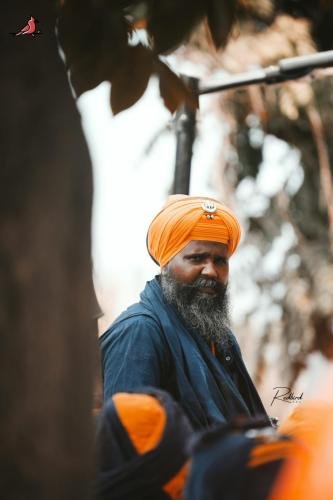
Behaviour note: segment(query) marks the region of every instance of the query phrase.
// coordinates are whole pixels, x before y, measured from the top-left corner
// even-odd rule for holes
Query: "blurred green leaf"
[[[118,67],[125,55],[127,48],[128,33],[130,29],[120,12],[97,7],[86,1],[79,4],[77,1],[67,1],[61,10],[58,25],[58,36],[66,57],[66,64],[70,72],[71,82],[78,97],[84,92],[95,87],[103,81],[112,79],[114,72]]]
[[[160,54],[169,52],[173,50],[183,42],[185,41],[199,21],[204,18],[206,12],[204,0],[171,0],[163,1],[151,0],[150,5],[148,23],[148,30],[153,38],[155,52]]]
[[[236,2],[233,0],[209,0],[207,3],[207,19],[209,28],[215,47],[219,48],[225,45],[235,20]]]
[[[133,47],[128,47],[127,54],[121,65],[117,68],[111,81],[112,85],[111,90],[111,108],[113,113],[116,114],[130,107],[138,101],[145,91],[151,75],[153,67],[153,52],[140,44]]]
[[[159,78],[159,84],[160,94],[166,107],[173,113],[182,105],[185,104],[195,111],[198,107],[198,97],[184,83],[166,64],[159,60],[156,67]]]

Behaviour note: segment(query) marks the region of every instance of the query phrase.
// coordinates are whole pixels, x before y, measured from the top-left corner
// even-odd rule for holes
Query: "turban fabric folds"
[[[192,462],[185,495],[186,500],[230,500],[272,500],[271,494],[279,477],[284,465],[296,454],[300,453],[301,447],[297,442],[285,436],[276,434],[273,429],[266,427],[267,419],[244,419],[227,424],[223,424],[200,434],[192,438]],[[281,500],[287,498],[283,495],[275,498]]]
[[[95,486],[95,497],[101,500],[139,500],[165,500],[169,499],[178,500],[183,489],[187,472],[186,462],[188,457],[185,449],[187,441],[192,432],[189,422],[179,406],[166,392],[153,388],[144,388],[133,393],[117,393],[108,400],[100,416],[97,432],[97,440],[99,460],[99,470]]]
[[[210,198],[182,195],[174,195],[169,197],[166,203],[150,224],[147,235],[147,247],[150,255],[156,263],[163,267],[192,240],[210,241],[222,243],[228,245],[229,257],[233,254],[237,247],[240,239],[241,231],[239,221],[233,212],[219,201]]]

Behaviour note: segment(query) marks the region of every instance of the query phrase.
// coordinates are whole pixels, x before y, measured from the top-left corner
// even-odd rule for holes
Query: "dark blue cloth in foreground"
[[[248,416],[266,415],[265,409],[246,369],[236,339],[232,335],[232,344],[227,350],[218,346],[216,357],[210,350],[208,345],[197,332],[189,329],[175,309],[165,302],[157,277],[148,283],[140,296],[140,302],[133,305],[120,315],[107,331],[100,338],[105,401],[115,393],[135,390],[146,385],[157,387],[168,391],[180,404],[189,418],[194,428],[198,429],[227,421],[240,414]]]
[[[250,466],[250,456],[257,447],[277,445],[291,441],[287,437],[274,434],[274,429],[265,427],[262,433],[250,436],[245,433],[245,429],[261,428],[265,425],[265,421],[255,421],[255,419],[244,419],[243,421],[217,426],[213,429],[206,430],[199,433],[192,439],[192,445],[188,447],[191,454],[191,465],[184,496],[185,500],[268,500],[271,492],[283,464],[288,457],[288,448],[278,454],[273,452],[267,454],[254,465]]]
[[[186,417],[178,404],[166,393],[154,388],[143,388],[140,392],[154,397],[158,400],[164,411],[166,419],[164,430],[161,439],[153,449],[142,454],[137,452],[126,429],[123,425],[112,399],[107,401],[98,419],[97,432],[97,461],[98,467],[96,480],[94,486],[94,498],[101,500],[170,500],[170,495],[162,488],[176,476],[188,458],[186,450],[189,439],[192,435],[193,431]],[[155,431],[151,423],[151,432]]]

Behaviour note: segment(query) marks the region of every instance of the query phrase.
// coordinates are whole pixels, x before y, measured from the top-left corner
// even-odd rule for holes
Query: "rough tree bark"
[[[91,414],[95,343],[90,312],[90,220],[92,187],[90,158],[81,128],[80,118],[69,88],[64,67],[59,55],[55,36],[56,4],[49,0],[5,0],[1,6],[1,75],[2,117],[1,122],[2,150],[0,184],[0,339],[0,444],[0,495],[7,500],[88,499],[92,467],[92,425]],[[24,26],[31,14],[39,20],[42,35],[34,37],[16,37],[9,34]]]

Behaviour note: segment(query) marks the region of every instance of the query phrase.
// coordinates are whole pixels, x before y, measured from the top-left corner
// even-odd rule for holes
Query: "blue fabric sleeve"
[[[104,401],[117,392],[131,391],[143,386],[162,387],[169,359],[167,347],[164,340],[163,335],[156,322],[147,316],[135,316],[115,324],[100,338],[102,363]]]

